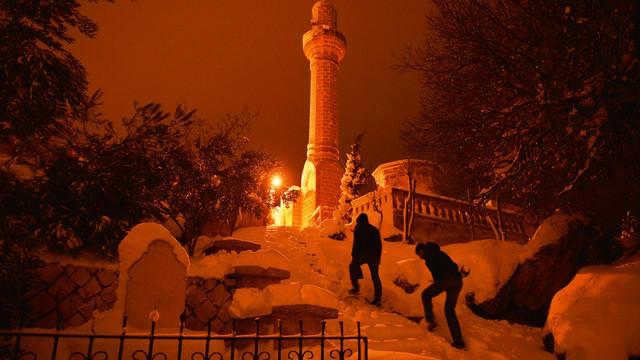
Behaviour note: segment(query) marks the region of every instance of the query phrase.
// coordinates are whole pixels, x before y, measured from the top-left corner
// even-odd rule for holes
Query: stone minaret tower
[[[338,66],[346,52],[346,38],[337,30],[337,11],[329,1],[321,0],[314,4],[312,11],[312,29],[303,34],[303,51],[310,63],[311,80],[310,92],[309,140],[307,148],[307,156],[301,180],[301,196],[302,204],[300,224],[303,227],[312,226],[332,216],[332,212],[339,205],[340,191],[340,182],[344,171],[339,161],[338,136]]]

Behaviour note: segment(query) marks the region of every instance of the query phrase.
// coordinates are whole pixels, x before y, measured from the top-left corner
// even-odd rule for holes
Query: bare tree
[[[368,197],[369,197],[372,204],[372,207],[375,212],[379,214],[380,218],[377,228],[379,231],[381,227],[383,222],[383,215],[384,215],[382,207],[382,200],[378,191],[378,189],[373,190]]]
[[[415,168],[410,159],[406,159],[404,165],[404,171],[407,178],[407,195],[404,200],[403,213],[403,243],[413,244],[414,242],[411,236],[415,213],[415,192],[417,181],[415,178]]]
[[[490,200],[498,190],[501,198],[516,202],[540,213],[549,213],[559,206],[592,215],[604,225],[617,230],[626,210],[640,210],[640,163],[637,159],[640,149],[640,4],[634,0],[617,0],[605,2],[593,0],[433,0],[437,8],[428,18],[428,37],[422,47],[409,50],[400,67],[420,71],[424,76],[421,113],[405,121],[403,133],[408,149],[442,165],[450,184],[458,183],[461,197],[465,188],[475,189],[475,180],[480,182],[480,190],[473,195]]]

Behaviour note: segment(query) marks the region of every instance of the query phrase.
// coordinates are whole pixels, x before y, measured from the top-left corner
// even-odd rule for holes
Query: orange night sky
[[[249,134],[252,144],[280,157],[286,165],[284,171],[285,185],[299,185],[308,140],[309,64],[302,51],[302,35],[311,28],[311,10],[314,0],[148,0],[122,1],[85,5],[82,11],[100,25],[97,39],[78,38],[68,49],[82,62],[89,72],[90,92],[102,87],[104,92],[102,113],[111,120],[133,114],[133,100],[142,104],[153,101],[162,103],[166,110],[173,110],[177,104],[184,104],[190,109],[196,109],[201,117],[216,120],[227,113],[238,114],[245,106],[260,113]],[[416,112],[419,106],[419,73],[401,74],[391,68],[397,61],[391,54],[401,55],[408,46],[420,45],[424,37],[429,2],[422,0],[331,0],[338,12],[338,28],[347,38],[347,53],[340,64],[339,85],[340,149],[343,159],[355,137],[365,130],[361,154],[364,165],[371,171],[381,163],[402,158],[402,146],[397,137],[402,119]]]

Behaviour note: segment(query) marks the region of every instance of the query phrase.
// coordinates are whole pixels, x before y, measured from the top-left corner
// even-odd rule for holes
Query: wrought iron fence
[[[261,319],[255,318],[255,332],[251,334],[237,334],[236,329],[236,321],[232,323],[231,334],[212,334],[210,324],[206,332],[189,334],[185,334],[184,324],[180,325],[178,333],[172,334],[164,334],[156,333],[156,321],[152,322],[150,331],[145,333],[127,333],[127,317],[123,318],[122,333],[109,335],[56,332],[43,332],[16,330],[0,330],[2,353],[2,359],[25,360],[52,359],[87,360],[131,359],[136,360],[167,360],[171,359],[212,360],[236,359],[249,360],[268,360],[275,356],[278,360],[282,360],[283,352],[289,360],[320,359],[348,359],[368,360],[368,346],[367,337],[362,336],[358,321],[355,335],[345,335],[343,322],[339,322],[339,335],[326,335],[326,321],[321,322],[321,333],[314,335],[304,335],[303,322],[299,322],[299,334],[283,335],[281,320],[277,322],[277,332],[273,334],[260,334]],[[66,343],[71,341],[75,342],[75,348],[69,347]]]

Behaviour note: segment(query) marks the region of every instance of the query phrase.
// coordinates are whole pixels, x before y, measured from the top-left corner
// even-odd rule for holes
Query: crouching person
[[[422,292],[422,300],[424,308],[425,318],[430,332],[437,326],[434,320],[434,316],[432,306],[432,298],[446,291],[446,298],[444,308],[444,312],[451,334],[453,341],[452,346],[461,349],[465,347],[458,319],[455,312],[455,308],[459,294],[463,286],[462,278],[457,265],[447,254],[440,250],[439,245],[433,242],[428,242],[425,244],[418,244],[415,249],[416,254],[425,261],[425,263],[432,275],[434,282]]]

